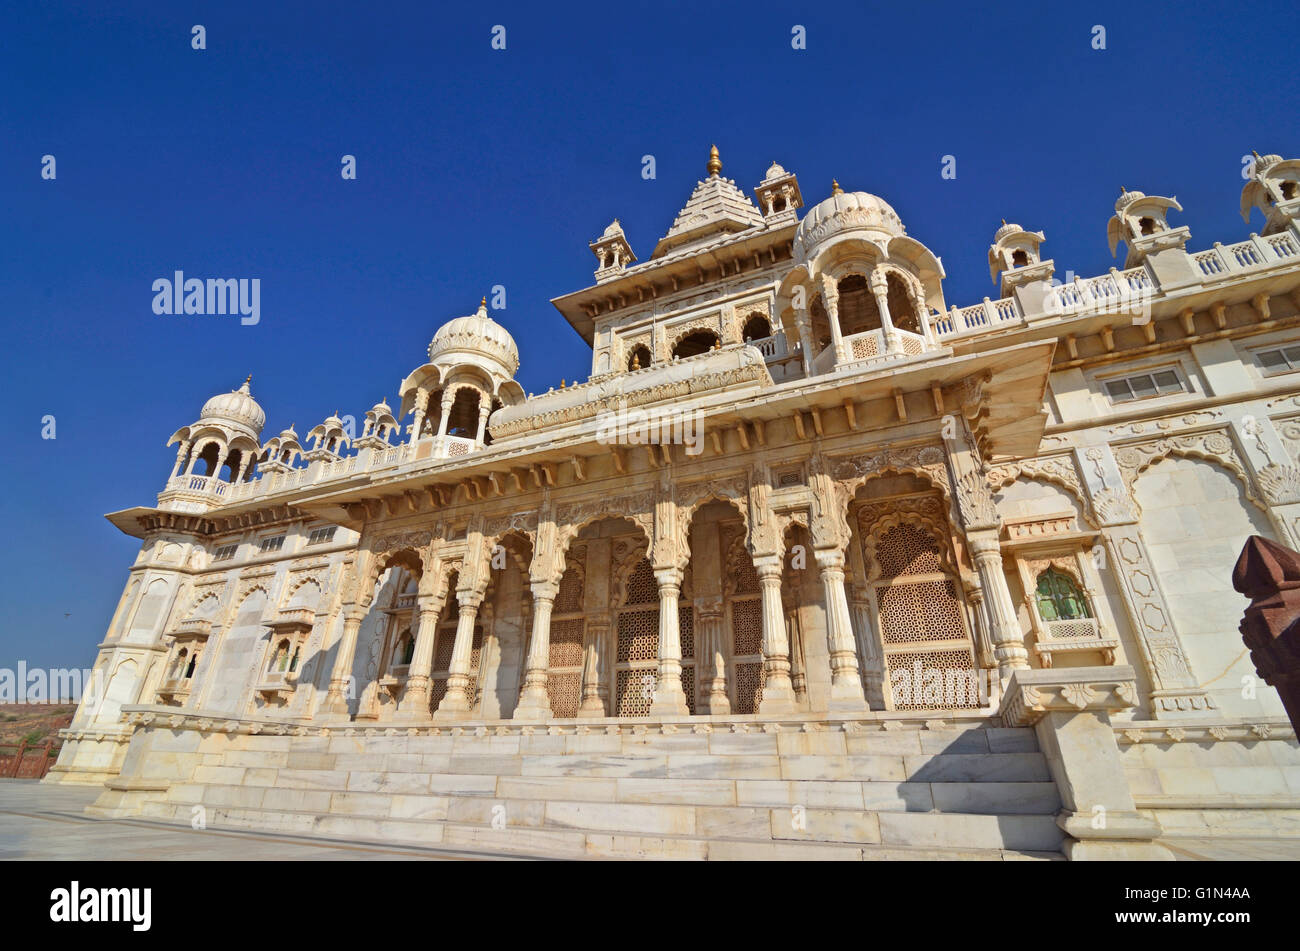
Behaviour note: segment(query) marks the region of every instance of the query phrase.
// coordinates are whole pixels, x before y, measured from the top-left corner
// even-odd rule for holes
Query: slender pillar
[[[935,343],[936,339],[930,322],[929,309],[922,294],[914,289],[912,298],[917,311],[919,325],[926,342]]]
[[[832,344],[835,358],[834,363],[837,367],[845,358],[843,343],[843,336],[838,316],[838,289],[834,280],[828,276],[823,276],[823,296],[824,306],[828,316],[832,337]]]
[[[317,714],[317,719],[345,720],[350,717],[347,703],[357,639],[366,609],[356,604],[344,606],[344,626],[330,679],[327,695]]]
[[[582,695],[578,713],[579,718],[607,716],[607,688],[605,683],[603,659],[611,628],[607,615],[597,617],[589,617],[586,623],[584,646],[584,664],[582,678]]]
[[[827,639],[832,679],[828,710],[832,713],[855,713],[868,711],[857,659],[857,652],[844,582],[844,554],[836,550],[819,550],[814,553],[820,569],[827,612]]]
[[[806,308],[795,310],[795,318],[800,340],[805,376],[810,378],[813,373],[814,344],[811,329],[811,321]]]
[[[189,440],[183,440],[178,447],[177,457],[172,471],[169,477],[168,481],[176,477],[190,447],[191,443]]]
[[[454,401],[454,392],[446,390],[442,393],[441,404],[441,415],[438,432],[439,437],[445,436],[447,432],[449,417]]]
[[[445,601],[445,593],[442,597],[422,596],[419,602],[419,618],[414,648],[405,689],[397,711],[397,718],[422,720],[430,717],[431,685],[431,672],[437,624]]]
[[[991,639],[1000,677],[1004,682],[1014,669],[1029,669],[1028,655],[1003,568],[1002,553],[996,532],[981,532],[968,535],[972,557],[979,575],[989,621]]]
[[[649,712],[651,716],[689,715],[689,711],[681,680],[682,672],[678,604],[683,573],[681,568],[656,569],[655,575],[659,588],[659,623],[657,680]]]
[[[732,711],[726,689],[725,640],[723,602],[721,596],[695,599],[698,627],[698,648],[705,693],[704,712],[710,715],[728,715]]]
[[[887,280],[877,272],[872,278],[870,285],[871,290],[876,301],[881,320],[886,352],[894,352],[901,349],[901,341],[898,339],[889,309],[887,293]]]
[[[548,692],[548,675],[550,656],[550,623],[554,602],[560,586],[557,581],[533,581],[531,587],[533,603],[533,623],[525,669],[525,677],[519,700],[513,715],[514,719],[541,720],[550,719],[553,715]]]
[[[790,650],[781,595],[781,558],[773,555],[753,559],[760,586],[762,610],[762,649],[764,660],[764,681],[761,700],[757,713],[761,715],[783,714],[793,711],[795,707],[793,687],[790,674]]]
[[[486,425],[491,408],[490,399],[487,394],[480,394],[480,403],[476,439],[476,443],[481,446],[484,442],[486,431]]]
[[[426,414],[429,395],[427,391],[423,390],[419,390],[416,398],[410,443],[413,444],[419,440]]]
[[[462,719],[471,711],[473,700],[470,691],[472,686],[471,657],[473,638],[478,609],[483,597],[483,592],[468,591],[464,592],[458,591],[459,614],[447,684],[447,690],[434,715],[434,720],[451,720]]]

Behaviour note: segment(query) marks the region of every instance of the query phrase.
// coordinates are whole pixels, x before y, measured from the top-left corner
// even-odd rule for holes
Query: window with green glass
[[[1091,617],[1088,607],[1083,594],[1075,580],[1067,574],[1055,568],[1048,568],[1038,576],[1037,587],[1037,606],[1042,620],[1047,622]]]

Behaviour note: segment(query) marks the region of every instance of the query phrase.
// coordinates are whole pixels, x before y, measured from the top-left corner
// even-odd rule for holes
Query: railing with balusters
[[[1080,278],[1055,286],[1048,304],[1059,314],[1074,314],[1093,310],[1107,312],[1146,304],[1162,292],[1145,264],[1122,271],[1114,268],[1107,274],[1091,278]],[[1300,243],[1290,231],[1261,238],[1254,233],[1245,241],[1229,245],[1217,243],[1210,249],[1190,254],[1193,263],[1203,281],[1213,283],[1239,272],[1266,268],[1281,263],[1291,264],[1300,257]],[[962,308],[954,306],[945,314],[931,317],[936,337],[943,338],[983,331],[1023,320],[1014,298],[986,299],[982,303]]]

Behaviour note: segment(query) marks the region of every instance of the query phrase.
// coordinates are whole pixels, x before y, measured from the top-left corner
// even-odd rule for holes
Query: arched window
[[[916,311],[916,306],[905,281],[895,273],[888,273],[887,278],[887,302],[893,324],[897,329],[917,334],[921,332],[919,317]]]
[[[1092,617],[1084,596],[1075,580],[1066,573],[1055,568],[1048,568],[1039,574],[1037,581],[1036,602],[1040,616],[1044,622]]]
[[[1013,265],[1016,267],[1025,267],[1028,263],[1027,253],[1023,250],[1017,250],[1013,252],[1012,259]]]
[[[877,303],[865,277],[859,274],[852,274],[839,281],[837,285],[838,295],[838,312],[841,334],[846,337],[881,328],[881,320]]]
[[[649,366],[651,362],[651,354],[648,348],[644,345],[636,345],[632,350],[629,356],[628,365],[629,370],[645,368]]]
[[[684,358],[706,353],[714,348],[719,342],[718,335],[712,331],[702,330],[685,335],[673,348],[673,357]]]
[[[771,336],[771,327],[766,317],[760,314],[755,314],[750,316],[744,325],[741,338],[746,342],[764,339]]]
[[[480,395],[476,389],[466,386],[456,391],[448,421],[447,434],[473,440],[477,435]]]

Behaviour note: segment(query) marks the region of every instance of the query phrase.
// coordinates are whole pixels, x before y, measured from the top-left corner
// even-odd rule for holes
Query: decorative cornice
[[[1031,726],[1049,712],[1079,713],[1083,711],[1116,712],[1136,706],[1138,698],[1135,672],[1131,666],[1111,666],[1036,670],[1018,669],[1014,671],[1004,690],[999,713],[1006,726]]]

